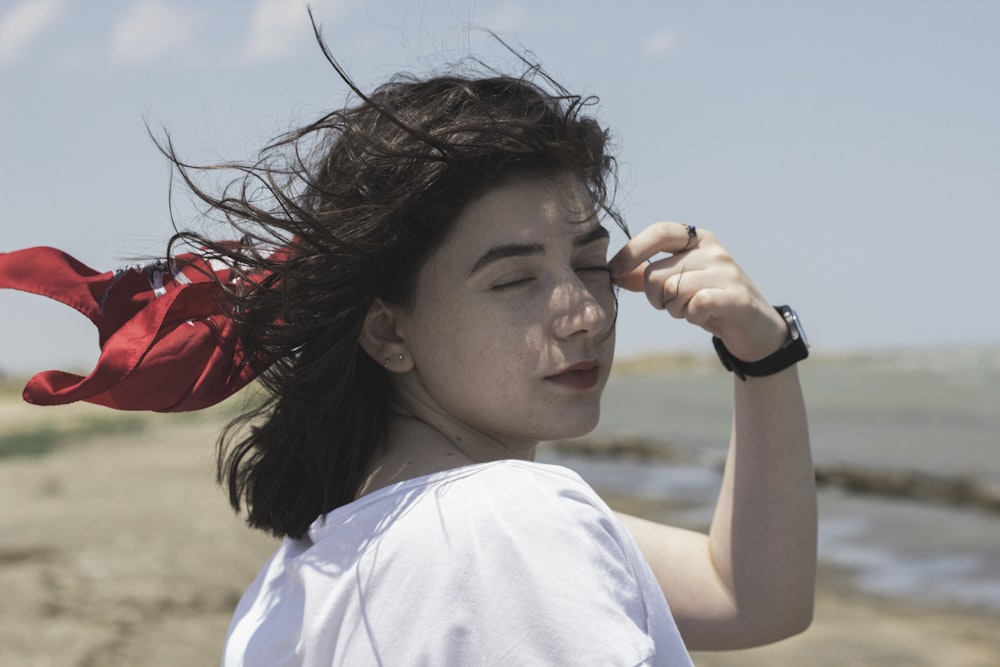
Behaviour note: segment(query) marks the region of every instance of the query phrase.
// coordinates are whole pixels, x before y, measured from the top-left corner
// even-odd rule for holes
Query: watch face
[[[789,330],[793,339],[797,338],[801,338],[802,342],[808,347],[809,343],[803,326],[795,310],[789,307],[785,307],[783,310],[783,314],[789,327]]]

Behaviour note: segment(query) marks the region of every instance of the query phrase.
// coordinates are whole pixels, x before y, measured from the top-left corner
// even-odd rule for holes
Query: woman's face
[[[599,224],[584,186],[569,176],[516,181],[490,191],[464,208],[448,238],[420,271],[412,309],[400,321],[415,370],[400,377],[403,401],[417,399],[445,419],[511,444],[584,435],[597,425],[599,401],[613,361],[615,302],[607,265],[608,233]]]

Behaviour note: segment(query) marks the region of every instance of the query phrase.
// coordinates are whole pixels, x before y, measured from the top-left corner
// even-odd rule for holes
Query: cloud
[[[131,6],[118,22],[113,31],[110,44],[112,59],[124,64],[139,64],[153,61],[170,53],[189,50],[192,41],[190,37],[201,21],[200,15],[188,9],[178,7],[159,0],[142,0]]]
[[[281,59],[293,53],[299,46],[310,38],[311,32],[305,0],[258,0],[251,16],[248,36],[242,50],[242,56],[248,61],[260,61]],[[359,3],[355,0],[312,0],[309,4],[318,23],[338,17],[347,13]]]
[[[479,20],[485,27],[500,33],[521,33],[531,30],[556,31],[562,34],[577,34],[581,28],[581,22],[578,16],[570,13],[543,10],[540,3],[528,6],[518,0],[511,2],[503,2],[491,7]]]
[[[312,44],[312,30],[306,8],[308,3],[318,25],[343,18],[364,5],[364,0],[287,0],[258,0],[251,15],[249,31],[241,52],[243,59],[254,62],[282,59],[294,53],[302,44]]]
[[[648,34],[647,34],[641,43],[641,49],[644,55],[649,58],[655,60],[660,60],[665,58],[675,52],[678,46],[679,41],[678,34],[675,30],[669,27],[662,27]]]
[[[247,59],[255,61],[278,59],[290,53],[298,41],[304,37],[307,15],[303,4],[286,0],[259,0],[252,13],[248,37],[244,45],[243,54]]]
[[[484,25],[490,29],[500,32],[519,32],[532,24],[532,15],[520,2],[504,2],[494,7],[487,15],[483,17]]]
[[[57,16],[62,6],[61,0],[25,0],[0,18],[0,64],[14,61],[33,39],[39,35]]]

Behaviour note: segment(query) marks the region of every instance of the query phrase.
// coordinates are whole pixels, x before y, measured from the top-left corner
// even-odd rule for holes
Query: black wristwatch
[[[748,377],[761,377],[774,374],[808,357],[808,341],[804,330],[796,312],[788,305],[774,307],[784,319],[788,329],[789,337],[785,344],[777,351],[765,358],[755,362],[745,362],[732,355],[719,338],[713,337],[713,344],[724,367],[742,380]]]

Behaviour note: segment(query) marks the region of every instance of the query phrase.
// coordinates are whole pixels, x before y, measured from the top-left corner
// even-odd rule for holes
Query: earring
[[[384,368],[388,368],[391,362],[391,358],[390,357],[386,357],[384,363]],[[404,353],[400,353],[396,355],[396,360],[401,362],[404,358]]]

